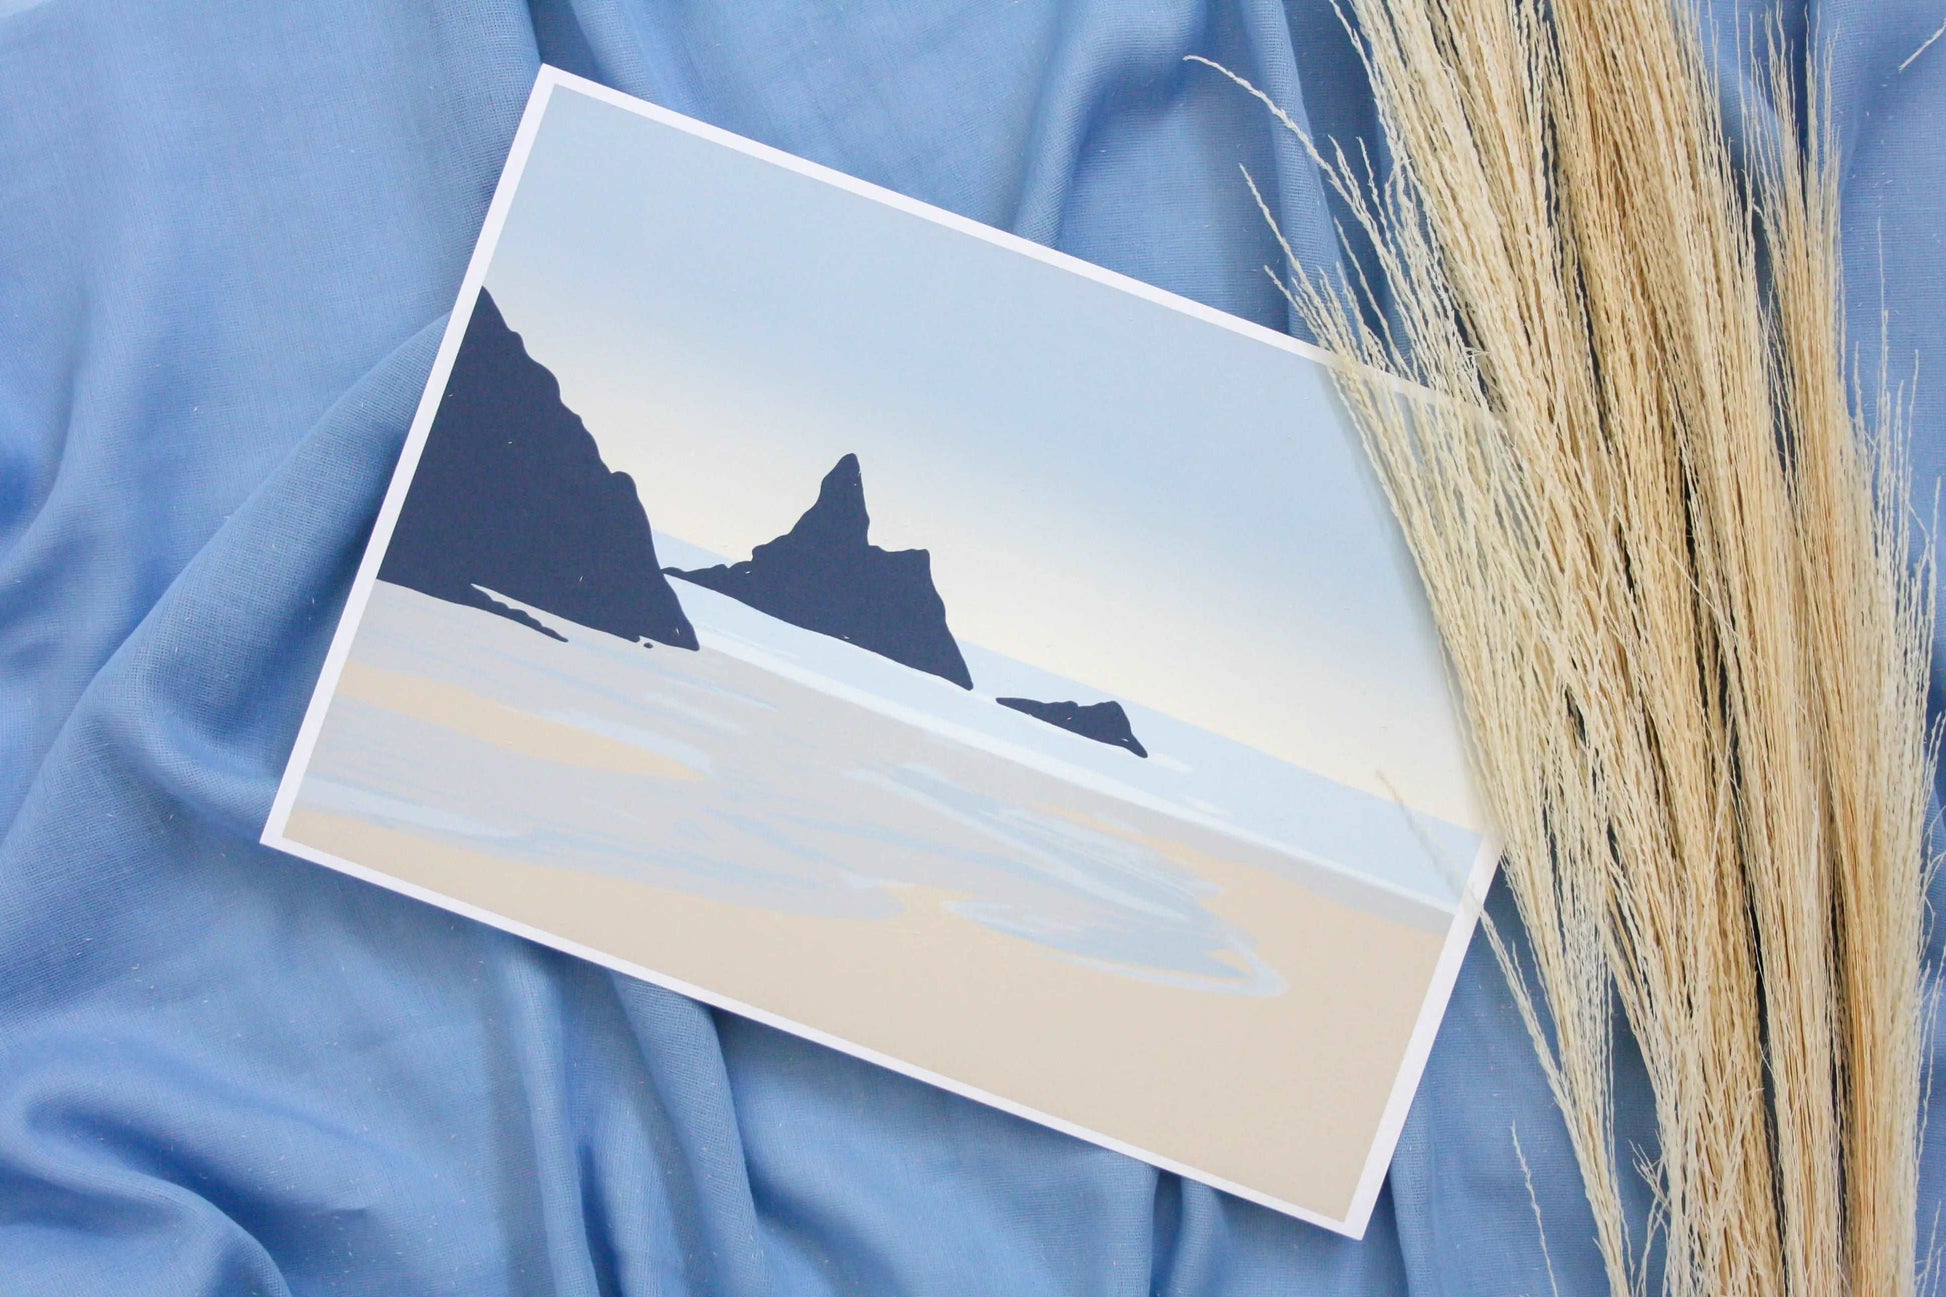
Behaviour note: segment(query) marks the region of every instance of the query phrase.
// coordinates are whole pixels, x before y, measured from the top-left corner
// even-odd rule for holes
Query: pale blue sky
[[[1320,367],[1307,358],[563,88],[555,88],[486,278],[532,355],[553,369],[611,465],[633,473],[655,529],[736,559],[788,527],[814,497],[820,477],[843,452],[859,454],[877,544],[925,547],[958,637],[1327,774],[1462,824],[1475,822],[1434,639],[1385,507]]]

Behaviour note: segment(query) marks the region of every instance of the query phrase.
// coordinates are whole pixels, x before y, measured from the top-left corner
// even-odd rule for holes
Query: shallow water
[[[1432,932],[1444,928],[1448,912],[1221,823],[1229,812],[1203,798],[1166,796],[1189,763],[1146,763],[846,645],[760,616],[729,599],[685,585],[679,591],[703,642],[700,652],[636,645],[537,614],[570,637],[565,645],[497,616],[378,582],[299,795],[299,805],[550,869],[590,871],[769,911],[866,920],[899,912],[902,889],[920,887],[950,894],[957,918],[1033,944],[1050,955],[1113,975],[1247,997],[1281,994],[1286,979],[1259,955],[1257,939],[1207,904],[1218,888],[1195,865],[1205,856],[1268,871],[1322,896]]]

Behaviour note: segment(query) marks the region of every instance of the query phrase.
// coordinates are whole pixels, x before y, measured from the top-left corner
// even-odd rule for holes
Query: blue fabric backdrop
[[[1549,1282],[1511,1134],[1519,1126],[1563,1293],[1596,1291],[1585,1213],[1560,1130],[1492,959],[1473,950],[1367,1240],[1357,1245],[943,1093],[253,845],[537,64],[541,59],[1249,317],[1288,324],[1259,267],[1272,253],[1235,166],[1268,177],[1300,251],[1317,266],[1336,256],[1316,175],[1247,100],[1180,56],[1204,53],[1239,67],[1327,135],[1370,131],[1369,99],[1328,0],[735,3],[629,0],[492,2],[0,0],[0,1042],[0,1293],[83,1294],[1547,1293]],[[1833,0],[1814,11],[1834,34],[1834,111],[1844,145],[1854,312],[1871,362],[1882,301],[1895,372],[1921,361],[1917,460],[1925,494],[1946,468],[1946,41],[1899,69],[1946,16],[1946,0]],[[1929,1157],[1922,1219],[1940,1203],[1946,1159]]]

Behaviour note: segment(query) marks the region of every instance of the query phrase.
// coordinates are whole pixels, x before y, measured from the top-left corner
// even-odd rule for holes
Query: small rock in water
[[[1016,697],[996,698],[999,704],[1093,740],[1126,749],[1142,759],[1148,756],[1147,750],[1135,736],[1125,711],[1119,702],[1112,701],[1083,705],[1073,701],[1046,702]]]

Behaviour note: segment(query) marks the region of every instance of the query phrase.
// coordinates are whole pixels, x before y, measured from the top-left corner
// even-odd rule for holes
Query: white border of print
[[[579,93],[927,220],[1320,363],[1333,363],[1331,353],[1279,332],[643,101],[543,64],[514,138],[426,386],[260,839],[263,844],[437,906],[920,1080],[1350,1237],[1363,1238],[1497,864],[1500,845],[1489,837],[1474,861],[1347,1214],[1342,1220],[1288,1203],[817,1030],[286,838],[288,820],[365,609],[549,99],[557,88]]]

